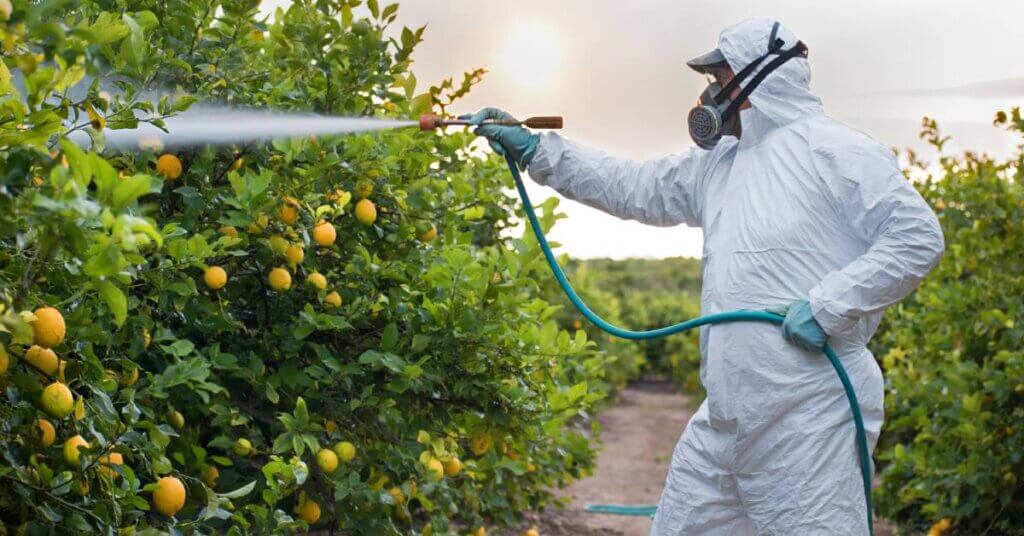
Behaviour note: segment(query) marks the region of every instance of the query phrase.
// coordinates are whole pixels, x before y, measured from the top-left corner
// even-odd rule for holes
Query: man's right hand
[[[540,137],[521,126],[510,126],[483,124],[485,120],[490,119],[505,120],[509,119],[514,120],[513,116],[497,108],[485,108],[475,114],[459,116],[459,119],[467,120],[474,125],[478,125],[473,133],[487,138],[491,147],[499,154],[504,155],[507,150],[519,167],[524,170],[529,164],[536,152]]]

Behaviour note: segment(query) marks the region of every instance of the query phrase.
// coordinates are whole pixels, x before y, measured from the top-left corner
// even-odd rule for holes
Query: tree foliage
[[[593,462],[589,442],[567,425],[608,391],[602,379],[608,360],[581,332],[571,335],[552,321],[558,307],[538,298],[547,270],[532,238],[503,238],[514,217],[515,200],[502,193],[509,180],[501,164],[473,153],[471,134],[428,135],[409,130],[170,151],[148,145],[124,154],[103,150],[105,132],[147,122],[158,126],[198,102],[341,115],[409,118],[428,111],[442,113],[481,79],[482,70],[422,90],[409,66],[425,29],[395,28],[398,5],[358,0],[298,0],[269,19],[259,15],[257,0],[16,0],[0,26],[4,53],[0,68],[0,346],[9,357],[0,404],[0,519],[32,533],[53,530],[87,533],[153,532],[262,534],[329,526],[356,534],[421,533],[508,523],[551,500],[549,488],[581,474]],[[61,367],[50,374],[29,364],[36,310],[45,305],[61,311],[67,334],[54,348]],[[77,407],[69,417],[44,414],[39,393],[53,381],[67,384]],[[361,196],[376,204],[376,221],[360,224],[353,215]],[[170,515],[176,487],[155,482],[168,475],[185,485],[184,507]],[[66,459],[64,443],[76,435],[88,443],[76,461]],[[316,463],[323,449],[335,449],[341,468],[330,472]],[[311,230],[325,222],[336,229],[336,241],[320,245]],[[82,131],[95,143],[84,150],[67,137]],[[47,445],[37,420],[51,422],[56,440]],[[554,224],[553,205],[546,205],[545,225]]]
[[[592,259],[572,262],[569,266],[573,283],[589,305],[614,324],[635,330],[656,329],[698,316],[701,272],[699,259],[687,258],[662,259]],[[699,375],[700,360],[697,330],[664,338],[640,341],[628,341],[615,338],[590,325],[571,306],[559,290],[555,299],[567,306],[559,316],[563,326],[587,330],[588,337],[597,342],[598,348],[616,359],[607,376],[613,385],[620,386],[644,372],[669,378],[687,392],[696,393],[700,392]]]
[[[956,534],[1024,534],[1024,433],[1019,426],[1024,415],[1024,325],[1019,321],[1024,310],[1024,228],[1024,152],[1003,161],[984,154],[968,152],[957,157],[941,156],[937,166],[930,166],[910,152],[909,175],[926,177],[914,183],[939,216],[947,243],[946,256],[915,294],[889,313],[876,347],[886,375],[886,421],[877,455],[883,467],[881,488],[876,491],[880,513],[898,522],[903,529],[915,534],[929,526],[952,527]],[[934,120],[925,119],[922,135],[940,152],[949,137],[942,136]],[[1019,134],[1024,132],[1024,122],[1017,108],[1010,115],[1000,111],[995,122]]]

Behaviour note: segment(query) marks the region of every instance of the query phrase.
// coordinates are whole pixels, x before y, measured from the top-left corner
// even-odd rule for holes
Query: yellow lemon
[[[36,422],[38,428],[40,432],[39,445],[43,448],[48,448],[55,442],[56,436],[55,428],[51,422],[45,419],[38,419]]]
[[[236,171],[240,169],[244,164],[244,157],[237,157],[232,163],[229,167],[227,171]]]
[[[388,490],[389,495],[393,498],[396,505],[401,506],[405,503],[406,498],[404,493],[400,487],[394,486]]]
[[[153,492],[152,503],[156,510],[165,515],[172,516],[180,510],[184,505],[186,498],[186,491],[182,482],[176,477],[168,476],[159,479]]]
[[[202,480],[207,486],[211,488],[215,487],[216,482],[219,477],[219,470],[216,466],[212,465],[208,465],[204,470],[202,474]]]
[[[444,466],[441,461],[435,458],[431,458],[427,463],[426,466],[429,473],[429,478],[433,481],[440,481],[444,477],[445,471]]]
[[[307,523],[311,525],[316,523],[319,519],[321,515],[321,509],[318,503],[307,498],[301,505],[299,511],[300,517]]]
[[[374,491],[378,491],[384,487],[388,483],[390,479],[387,475],[380,475],[370,486]],[[371,479],[374,473],[371,470]]]
[[[337,454],[333,451],[329,449],[321,449],[317,454],[316,458],[318,467],[325,473],[329,474],[334,472],[338,468],[339,462]]]
[[[351,442],[345,441],[341,441],[334,446],[334,450],[340,460],[346,463],[350,462],[356,456],[356,448]]]
[[[41,405],[45,412],[54,417],[59,418],[64,418],[72,412],[74,407],[74,399],[71,391],[66,385],[60,382],[54,382],[44,388],[41,397]]]
[[[357,221],[365,225],[370,225],[374,223],[377,217],[377,211],[373,202],[368,199],[361,199],[355,206],[355,211],[354,211]]]
[[[336,429],[337,431],[338,426],[336,422],[332,420],[328,420],[325,424],[325,431],[329,434],[333,433]]]
[[[247,231],[251,233],[257,234],[267,229],[269,225],[269,217],[264,213],[259,213],[255,218],[254,222],[247,227]]]
[[[524,534],[524,536],[539,536],[539,531],[535,528],[529,528]]]
[[[337,291],[333,291],[325,296],[324,301],[326,307],[330,309],[340,307],[342,300],[340,295]]]
[[[319,290],[325,290],[327,286],[327,281],[325,277],[321,274],[317,272],[312,272],[306,279],[307,282],[312,285]]]
[[[489,433],[484,432],[476,434],[471,438],[470,446],[473,453],[479,456],[485,454],[490,450],[493,444],[493,441]]]
[[[373,182],[369,180],[362,180],[355,186],[354,193],[360,198],[366,198],[370,196],[373,192],[374,186]]]
[[[297,200],[291,197],[285,197],[278,210],[278,215],[280,220],[287,225],[291,226],[297,222],[299,213],[299,204]]]
[[[168,410],[167,417],[168,423],[174,428],[178,430],[182,429],[185,424],[185,420],[183,414],[176,410]]]
[[[163,154],[157,159],[156,168],[157,173],[164,176],[166,179],[171,180],[177,179],[182,173],[182,165],[177,156],[170,154]]]
[[[277,291],[281,291],[288,290],[291,285],[291,276],[288,271],[282,268],[275,268],[270,271],[268,278],[271,288]]]
[[[10,0],[0,0],[0,16],[2,16],[3,20],[8,20],[13,9],[12,4]]]
[[[9,367],[10,361],[9,355],[6,350],[2,344],[0,344],[0,375],[5,374]]]
[[[444,462],[443,463],[444,474],[447,476],[454,476],[460,473],[462,468],[462,464],[460,459],[456,457],[452,457],[452,458]]]
[[[227,281],[227,274],[225,270],[218,266],[211,266],[204,271],[204,281],[207,287],[213,290],[218,290],[224,287]]]
[[[121,453],[113,452],[108,455],[102,456],[98,459],[99,464],[101,464],[100,469],[100,473],[111,479],[115,478],[119,475],[115,470],[107,466],[114,465],[123,465],[123,457]]]
[[[321,221],[315,225],[312,231],[312,238],[319,246],[328,246],[333,245],[336,240],[337,235],[335,227],[330,223],[325,221]]]
[[[25,352],[24,357],[25,362],[42,372],[48,376],[52,376],[59,371],[59,362],[58,358],[53,350],[37,345],[33,345]]]
[[[297,265],[303,262],[304,258],[304,250],[302,246],[298,244],[292,244],[286,249],[285,254],[286,261],[293,266]]]
[[[238,233],[237,229],[233,226],[224,226],[219,229],[219,232],[223,234],[232,238],[238,238]]]
[[[421,233],[419,237],[422,242],[428,243],[434,240],[437,236],[437,230],[435,226],[431,224],[429,229],[425,232]]]
[[[137,382],[140,376],[139,368],[136,366],[132,366],[127,370],[122,371],[119,382],[122,387],[127,387],[132,385]]]
[[[952,526],[952,521],[948,518],[944,518],[931,526],[927,534],[929,536],[940,536],[949,530]]]
[[[61,343],[64,339],[66,332],[66,327],[64,319],[62,315],[57,309],[50,307],[42,307],[33,311],[37,319],[32,323],[34,334],[34,343],[45,348],[51,348]]]
[[[477,530],[473,532],[473,536],[486,536],[486,528],[482,526],[475,529]]]
[[[248,439],[244,438],[238,438],[234,444],[232,448],[233,452],[239,456],[243,457],[249,455],[252,451],[252,444]]]
[[[70,464],[78,466],[81,454],[78,448],[88,448],[89,446],[88,442],[80,435],[76,435],[64,441],[63,448],[63,454],[66,461]]]

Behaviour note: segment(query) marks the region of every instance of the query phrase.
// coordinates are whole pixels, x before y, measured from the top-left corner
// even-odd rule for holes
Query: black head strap
[[[783,52],[763,69],[755,75],[753,79],[743,88],[737,98],[732,101],[727,109],[722,115],[723,121],[727,120],[737,113],[740,107],[761,82],[774,70],[789,60],[796,57],[801,57],[806,58],[808,54],[808,49],[800,40],[792,47]]]
[[[784,45],[784,41],[777,38],[777,34],[780,26],[780,24],[777,20],[773,25],[770,34],[768,43],[769,43],[768,49],[769,53],[777,51]]]
[[[763,55],[752,61],[739,72],[733,78],[720,92],[715,95],[714,100],[716,104],[722,104],[755,69],[769,56],[778,52],[784,44],[783,40],[777,37],[780,24],[777,20],[773,25],[770,33],[768,45],[768,51]]]

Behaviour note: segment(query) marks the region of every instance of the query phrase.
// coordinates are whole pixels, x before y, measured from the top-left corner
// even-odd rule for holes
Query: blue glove
[[[788,341],[807,351],[821,351],[826,344],[828,336],[813,316],[809,301],[801,300],[793,303],[787,308],[782,328],[783,337]]]
[[[539,136],[520,126],[483,125],[482,122],[487,119],[514,119],[514,117],[506,112],[495,108],[485,108],[475,114],[459,116],[459,119],[469,120],[471,124],[479,125],[473,133],[487,138],[492,149],[499,154],[504,155],[506,148],[521,169],[526,169],[536,152],[539,141]]]

